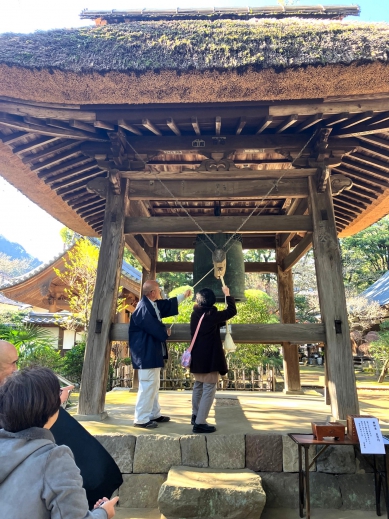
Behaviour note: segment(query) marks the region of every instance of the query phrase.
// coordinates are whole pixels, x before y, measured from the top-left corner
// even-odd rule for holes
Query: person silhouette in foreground
[[[192,397],[192,417],[193,433],[211,433],[216,431],[216,427],[209,425],[206,421],[215,396],[219,375],[226,375],[228,369],[220,334],[220,327],[225,325],[225,321],[235,316],[237,312],[234,298],[230,296],[229,288],[223,285],[222,290],[226,297],[227,306],[225,310],[219,311],[215,306],[216,298],[214,293],[210,288],[205,288],[196,293],[196,300],[191,317],[190,325],[192,339],[200,320],[204,314],[191,354],[190,372],[194,375],[195,380]]]
[[[97,500],[103,495],[111,496],[114,491],[122,484],[123,480],[120,470],[114,460],[98,440],[89,433],[83,426],[61,407],[57,419],[50,429],[57,445],[65,445],[71,449],[77,466],[80,470],[90,509],[94,507]],[[14,345],[6,341],[0,340],[0,387],[8,377],[17,370],[18,354]],[[67,400],[71,386],[62,388],[60,398],[62,404]]]
[[[33,368],[14,372],[8,376],[0,388],[0,466],[0,507],[2,517],[15,517],[23,519],[111,519],[115,514],[115,507],[118,497],[112,499],[102,498],[96,503],[94,511],[90,512],[79,469],[76,465],[71,451],[68,447],[56,445],[50,429],[57,419],[61,403],[59,381],[55,374],[47,368]]]

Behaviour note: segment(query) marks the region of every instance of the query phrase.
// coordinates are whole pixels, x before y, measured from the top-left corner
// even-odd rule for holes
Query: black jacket
[[[215,307],[206,307],[195,305],[191,317],[191,337],[195,334],[196,328],[201,317],[205,312],[205,316],[200,326],[197,338],[192,350],[192,356],[190,370],[193,373],[208,373],[216,371],[223,375],[227,373],[228,369],[220,335],[220,327],[224,325],[225,321],[235,316],[237,312],[234,299],[233,297],[227,297],[227,309],[220,311]]]

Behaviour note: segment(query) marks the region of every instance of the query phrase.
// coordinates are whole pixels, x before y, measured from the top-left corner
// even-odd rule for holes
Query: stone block
[[[298,447],[296,443],[288,436],[282,436],[283,448],[283,472],[298,472],[299,468],[298,461]],[[311,446],[308,451],[309,453],[309,462],[311,463],[316,453],[315,447]],[[303,466],[305,466],[305,451],[303,448],[303,453],[302,458],[303,462]],[[315,471],[316,468],[314,463],[309,471]]]
[[[338,478],[334,475],[316,472],[310,474],[310,498],[311,508],[322,508],[337,509],[341,508],[343,503]]]
[[[283,461],[282,457],[283,453],[282,444],[282,436],[278,434],[246,434],[246,467],[257,472],[282,472],[283,466]]]
[[[109,434],[111,435],[95,435],[95,438],[98,440],[114,459],[122,473],[132,473],[133,469],[134,451],[135,449],[136,437],[131,435]]]
[[[206,439],[209,462],[209,467],[217,469],[241,469],[245,467],[245,436],[242,434],[236,434],[232,435],[208,435]]]
[[[339,481],[340,488],[343,499],[343,509],[349,509],[371,511],[375,511],[375,497],[374,474],[353,474],[351,475],[341,475],[337,476]],[[381,511],[385,511],[385,504],[382,494],[381,497]]]
[[[262,483],[266,496],[266,508],[286,508],[297,509],[299,506],[298,496],[299,498],[298,474],[294,473],[274,472],[275,473],[267,472],[260,472],[259,474],[262,479]]]
[[[176,466],[181,464],[181,454],[179,438],[171,437],[163,435],[141,435],[137,437],[134,456],[133,473],[167,473],[174,464]]]
[[[266,502],[266,496],[261,483],[261,478],[251,470],[245,469],[241,470],[191,469],[184,467],[173,467],[169,472],[167,480],[161,487],[158,498],[158,504],[161,514],[168,519],[220,519],[224,518],[231,519],[259,519]]]
[[[350,445],[344,445],[342,446],[329,446],[320,456],[317,460],[317,471],[320,472],[335,474],[354,474],[356,471],[356,463],[354,451],[354,447]],[[317,446],[317,451],[318,453],[322,446]]]
[[[374,471],[374,455],[362,455],[358,448],[355,452],[356,458],[356,474],[373,473]],[[384,470],[383,456],[381,456],[376,460],[378,461],[377,465],[380,470]]]
[[[124,508],[157,508],[158,504],[158,494],[162,485],[167,478],[167,474],[123,474],[123,483],[119,490],[120,506]]]
[[[181,453],[181,464],[185,466],[204,468],[208,467],[208,457],[207,450],[206,439],[204,435],[189,435],[180,437]]]

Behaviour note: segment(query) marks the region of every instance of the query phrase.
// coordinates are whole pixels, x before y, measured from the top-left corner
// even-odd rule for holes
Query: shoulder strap
[[[189,352],[193,351],[192,350],[197,337],[200,326],[203,319],[205,315],[205,313],[204,312],[200,319],[196,329],[195,333],[193,337],[189,348],[188,349]]]

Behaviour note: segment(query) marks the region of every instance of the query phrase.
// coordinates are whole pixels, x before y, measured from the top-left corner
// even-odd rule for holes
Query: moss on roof
[[[389,24],[380,23],[374,24],[302,20],[297,18],[288,20],[214,21],[160,21],[138,22],[89,28],[55,30],[27,35],[9,34],[0,35],[0,63],[31,68],[50,68],[76,72],[85,71],[107,72],[112,71],[135,71],[142,72],[152,70],[228,70],[252,67],[259,69],[273,68],[280,69],[310,65],[364,63],[380,60],[385,62],[389,61]]]

